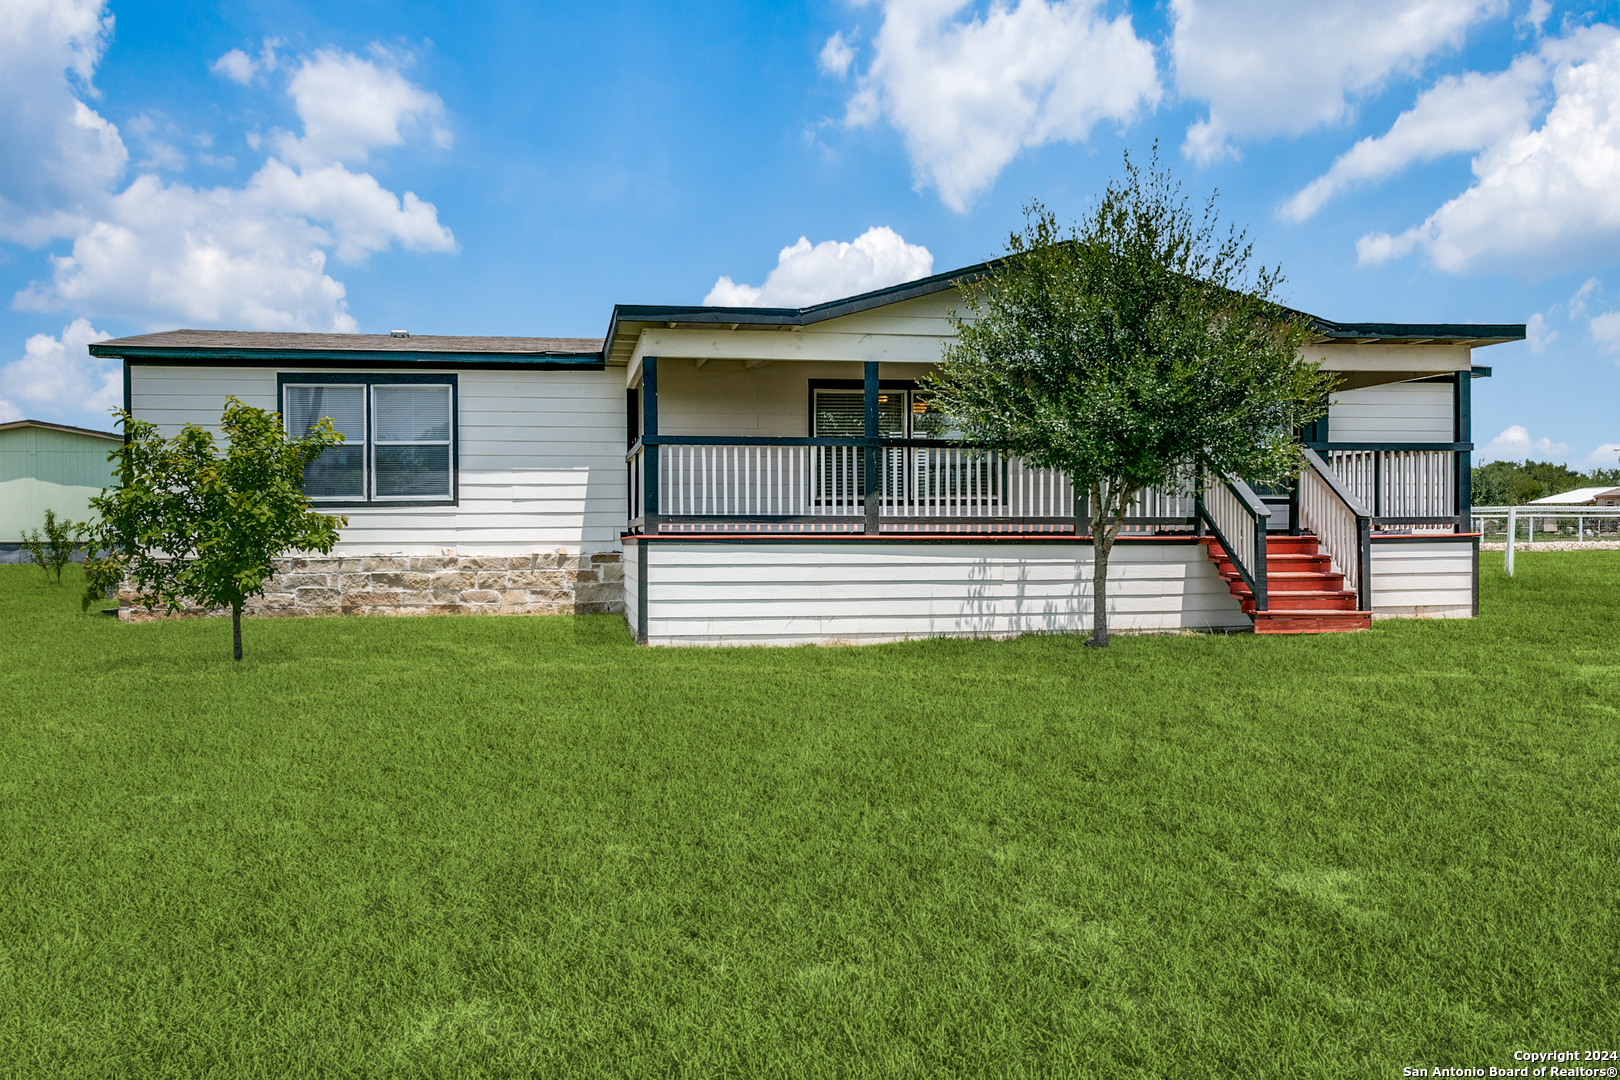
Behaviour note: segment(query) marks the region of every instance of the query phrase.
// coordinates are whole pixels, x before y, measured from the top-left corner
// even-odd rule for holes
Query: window
[[[455,498],[455,385],[451,376],[435,376],[431,380],[378,376],[290,376],[282,375],[283,414],[289,436],[305,435],[322,418],[331,418],[334,428],[346,437],[344,446],[326,449],[304,472],[304,491],[316,502],[337,503],[452,502]]]
[[[997,455],[946,447],[890,447],[884,449],[882,489],[886,501],[907,500],[931,506],[960,505],[1001,505],[1007,485],[1007,460]],[[891,386],[880,390],[878,435],[883,439],[959,440],[962,433],[932,406],[928,392]],[[861,439],[865,432],[864,391],[843,383],[832,388],[812,386],[812,436]],[[863,454],[836,447],[818,449],[818,503],[833,504],[864,500],[865,472]]]

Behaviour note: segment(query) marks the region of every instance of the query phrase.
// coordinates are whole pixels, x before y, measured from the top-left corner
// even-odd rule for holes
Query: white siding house
[[[1001,635],[1081,629],[1091,617],[1091,550],[1083,510],[1065,476],[951,442],[918,386],[950,338],[957,279],[983,271],[975,267],[806,309],[617,306],[604,339],[439,338],[178,331],[98,343],[93,352],[125,359],[129,410],[171,432],[184,423],[215,424],[227,395],[282,412],[295,427],[318,415],[343,415],[350,441],[305,479],[348,522],[333,556],[289,567],[285,593],[345,611],[620,610],[641,641],[658,644],[861,642],[936,635]],[[1523,326],[1340,324],[1321,319],[1305,356],[1340,376],[1328,415],[1302,433],[1312,464],[1295,489],[1256,495],[1237,478],[1208,476],[1206,494],[1144,492],[1113,562],[1109,598],[1114,626],[1142,630],[1254,628],[1271,632],[1358,628],[1374,615],[1453,616],[1473,613],[1477,538],[1467,531],[1470,389],[1474,348],[1523,337]]]

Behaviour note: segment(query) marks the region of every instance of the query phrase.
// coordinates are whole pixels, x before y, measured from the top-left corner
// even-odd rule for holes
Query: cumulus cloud
[[[1478,462],[1483,463],[1496,460],[1522,460],[1532,458],[1542,460],[1567,460],[1571,451],[1569,445],[1546,438],[1532,438],[1526,427],[1514,424],[1504,430],[1478,452]]]
[[[1544,315],[1538,312],[1531,315],[1526,325],[1526,337],[1530,348],[1533,353],[1540,353],[1558,337],[1558,331],[1549,329]]]
[[[1182,152],[1198,162],[1211,162],[1234,152],[1230,140],[1237,137],[1297,134],[1347,117],[1355,97],[1378,90],[1391,76],[1416,72],[1434,52],[1461,45],[1467,27],[1506,10],[1505,0],[1367,0],[1351,5],[1338,0],[1171,0],[1173,28],[1170,46],[1177,87],[1183,97],[1209,102],[1208,116],[1190,126]]]
[[[255,63],[242,49],[231,49],[216,60],[210,67],[211,71],[240,84],[245,85],[250,84],[258,68]]]
[[[1615,468],[1620,462],[1616,457],[1620,457],[1620,443],[1605,443],[1594,450],[1585,460],[1586,465],[1607,468]]]
[[[1332,198],[1358,182],[1381,180],[1418,161],[1428,161],[1452,153],[1476,151],[1510,135],[1528,131],[1530,120],[1540,106],[1540,89],[1546,73],[1540,58],[1526,55],[1515,60],[1508,70],[1488,75],[1475,72],[1446,77],[1420,95],[1412,108],[1400,115],[1386,134],[1363,139],[1335,161],[1327,172],[1310,183],[1283,206],[1283,217],[1303,223]]]
[[[1593,317],[1589,322],[1589,329],[1593,339],[1604,352],[1620,352],[1620,312],[1608,312]]]
[[[0,9],[0,240],[34,246],[74,233],[92,220],[104,192],[122,176],[129,156],[116,127],[83,102],[99,97],[91,81],[113,27],[111,14],[104,14],[104,0],[8,0]]]
[[[1527,274],[1563,272],[1578,266],[1608,263],[1620,237],[1620,112],[1613,105],[1620,97],[1620,32],[1609,26],[1594,26],[1542,46],[1541,56],[1552,71],[1553,104],[1539,128],[1514,132],[1485,147],[1473,162],[1474,184],[1439,208],[1423,223],[1398,234],[1370,233],[1357,242],[1362,263],[1375,264],[1422,250],[1439,269],[1455,272],[1506,270]]]
[[[1109,19],[1100,0],[1018,0],[1016,6],[997,0],[983,13],[960,18],[968,0],[880,0],[884,20],[872,43],[873,57],[847,104],[845,124],[860,128],[885,119],[902,135],[918,190],[933,186],[946,206],[962,213],[1020,151],[1050,143],[1083,140],[1097,123],[1111,119],[1125,124],[1162,96],[1152,46],[1135,34],[1128,14]],[[823,49],[823,64],[843,61],[842,52]]]
[[[926,277],[932,272],[933,256],[924,246],[909,244],[889,227],[873,227],[852,242],[826,241],[812,246],[806,237],[780,251],[777,264],[760,287],[736,283],[729,277],[721,276],[703,301],[704,305],[752,307],[803,307]]]
[[[246,329],[353,331],[357,324],[347,309],[344,286],[328,272],[328,256],[350,265],[396,245],[411,251],[451,251],[455,246],[453,234],[438,221],[436,208],[410,191],[400,196],[348,165],[418,133],[441,146],[449,139],[440,100],[403,79],[398,56],[376,49],[372,60],[328,49],[300,61],[286,88],[304,125],[301,134],[276,132],[271,155],[243,187],[201,188],[143,173],[120,190],[116,181],[128,156],[118,131],[82,104],[61,68],[31,93],[48,104],[64,98],[75,106],[79,128],[99,131],[114,149],[118,169],[105,168],[74,196],[57,194],[55,211],[34,215],[58,223],[33,229],[36,243],[57,235],[72,238],[71,253],[50,256],[50,278],[32,283],[13,298],[18,309],[120,317],[141,325],[220,325]],[[40,19],[26,27],[40,50],[62,56],[88,55],[78,85],[87,86],[107,25],[92,18],[65,27]],[[76,160],[71,152],[37,139],[0,159],[27,157],[29,165],[50,172]],[[214,67],[229,79],[277,69],[274,39],[266,41],[259,59],[222,57]]]
[[[303,60],[287,86],[303,126],[303,136],[278,131],[272,140],[280,157],[299,165],[365,162],[373,149],[403,145],[408,131],[424,130],[436,148],[447,148],[453,142],[441,99],[407,81],[398,69],[407,58],[377,47],[371,60],[338,50],[322,50]]]
[[[854,50],[846,40],[842,32],[835,32],[826,41],[818,57],[818,67],[823,73],[841,78],[847,74],[854,59]]]
[[[257,75],[275,71],[280,61],[275,51],[282,43],[280,39],[265,38],[259,56],[255,59],[239,48],[233,48],[215,60],[210,66],[210,72],[245,86],[251,84]]]
[[[23,356],[0,369],[0,383],[8,400],[3,403],[16,410],[19,402],[34,407],[34,412],[87,411],[99,413],[122,406],[122,366],[115,361],[100,361],[88,355],[87,344],[108,339],[112,335],[94,329],[88,320],[79,317],[63,328],[60,338],[47,334],[36,334],[27,339]]]

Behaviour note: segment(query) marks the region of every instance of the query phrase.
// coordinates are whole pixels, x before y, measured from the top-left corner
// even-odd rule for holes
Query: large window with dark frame
[[[966,499],[980,505],[1000,504],[1004,496],[1007,463],[1001,458],[950,448],[887,448],[882,452],[884,499],[960,504]],[[878,395],[878,437],[888,439],[951,440],[960,438],[960,431],[932,406],[929,393],[915,388],[887,386]],[[812,436],[862,438],[865,430],[864,390],[841,386],[812,388]],[[817,503],[844,503],[863,499],[865,469],[863,456],[854,449],[835,448],[821,450],[817,472]]]
[[[289,436],[297,437],[307,433],[324,417],[346,438],[342,446],[328,449],[304,471],[304,492],[319,503],[449,502],[455,499],[455,392],[453,383],[424,381],[394,382],[382,376],[362,380],[313,375],[306,378],[282,376],[283,416]]]

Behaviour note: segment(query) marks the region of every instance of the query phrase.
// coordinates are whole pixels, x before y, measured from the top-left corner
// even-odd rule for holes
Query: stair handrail
[[[1373,514],[1348,489],[1330,464],[1308,446],[1302,448],[1306,467],[1301,471],[1299,507],[1300,524],[1315,534],[1322,549],[1329,557],[1334,570],[1344,575],[1347,586],[1356,592],[1358,610],[1371,612],[1371,527]]]
[[[1253,594],[1255,612],[1268,611],[1266,561],[1267,526],[1271,512],[1252,488],[1240,478],[1216,472],[1205,464],[1196,498],[1196,507],[1199,518],[1208,524],[1229,559]]]

